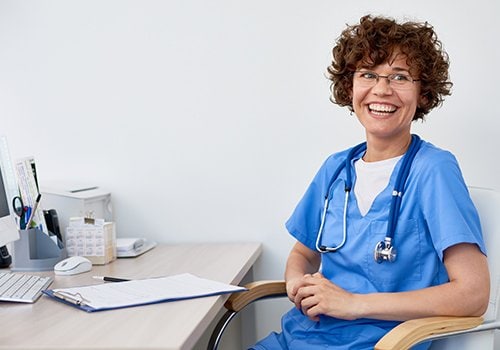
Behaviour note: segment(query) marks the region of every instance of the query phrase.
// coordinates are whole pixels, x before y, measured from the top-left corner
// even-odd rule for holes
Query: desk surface
[[[91,313],[85,312],[42,296],[35,304],[0,303],[0,313],[2,320],[0,327],[0,349],[166,349],[191,349],[222,308],[227,296],[217,296]],[[92,271],[74,276],[54,276],[54,281],[49,288],[57,288],[102,283],[93,279],[93,275],[106,275],[133,279],[162,276],[186,272],[225,283],[238,284],[250,269],[261,253],[260,243],[208,243],[204,244],[160,245],[144,255],[131,259],[119,259],[107,265],[93,267]],[[52,271],[37,274],[54,275]]]

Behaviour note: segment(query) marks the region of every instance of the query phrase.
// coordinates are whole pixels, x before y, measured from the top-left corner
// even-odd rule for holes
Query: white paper
[[[188,273],[173,276],[129,281],[123,282],[109,282],[98,285],[93,285],[81,287],[58,289],[54,289],[54,292],[64,293],[70,295],[77,296],[82,299],[83,304],[91,307],[95,309],[104,309],[138,305],[166,301],[171,301],[241,291],[245,290],[245,288],[231,285],[198,277]]]

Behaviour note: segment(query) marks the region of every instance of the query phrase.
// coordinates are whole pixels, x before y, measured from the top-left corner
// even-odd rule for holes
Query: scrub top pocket
[[[375,262],[374,257],[374,250],[377,243],[384,240],[386,236],[387,225],[387,221],[373,221],[370,223],[369,236],[369,240],[371,248],[367,253],[366,260],[366,270],[368,274],[368,278],[375,284],[380,292],[389,292],[395,290],[408,290],[408,282],[413,281],[420,281],[422,278],[422,246],[421,237],[416,220],[403,220],[399,219],[393,241],[393,245],[397,254],[395,262],[389,262],[385,261],[380,263]]]

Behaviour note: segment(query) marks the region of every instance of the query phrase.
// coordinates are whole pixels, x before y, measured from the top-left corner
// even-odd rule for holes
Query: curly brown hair
[[[373,67],[385,63],[393,58],[393,54],[397,51],[406,56],[411,75],[420,80],[422,101],[418,106],[413,120],[423,119],[430,110],[442,104],[445,96],[451,94],[452,83],[448,79],[449,59],[432,26],[426,23],[407,22],[399,24],[393,18],[375,17],[368,15],[361,18],[359,24],[349,26],[341,33],[332,51],[333,57],[331,65],[327,69],[327,78],[332,81],[330,98],[332,102],[341,106],[346,106],[353,112],[352,100],[353,74],[360,66]]]

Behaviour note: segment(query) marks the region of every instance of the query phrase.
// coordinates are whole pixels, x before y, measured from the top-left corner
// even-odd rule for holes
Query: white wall
[[[415,2],[358,0],[353,2],[326,1],[218,0],[116,0],[42,1],[0,0],[0,133],[8,136],[12,157],[35,155],[41,184],[70,179],[74,183],[97,184],[112,191],[118,236],[146,236],[161,242],[232,241],[256,240],[264,243],[264,253],[256,268],[256,278],[281,278],[286,256],[292,242],[282,226],[326,155],[362,140],[363,133],[353,116],[328,101],[328,82],[323,76],[334,40],[347,23],[353,23],[369,12],[432,22],[451,57],[451,76],[456,86],[442,108],[430,113],[427,123],[415,125],[415,131],[428,140],[457,154],[468,183],[500,189],[495,155],[500,146],[498,109],[500,72],[496,67],[500,59],[498,19],[500,4],[493,0],[481,0],[464,2],[425,0]]]

